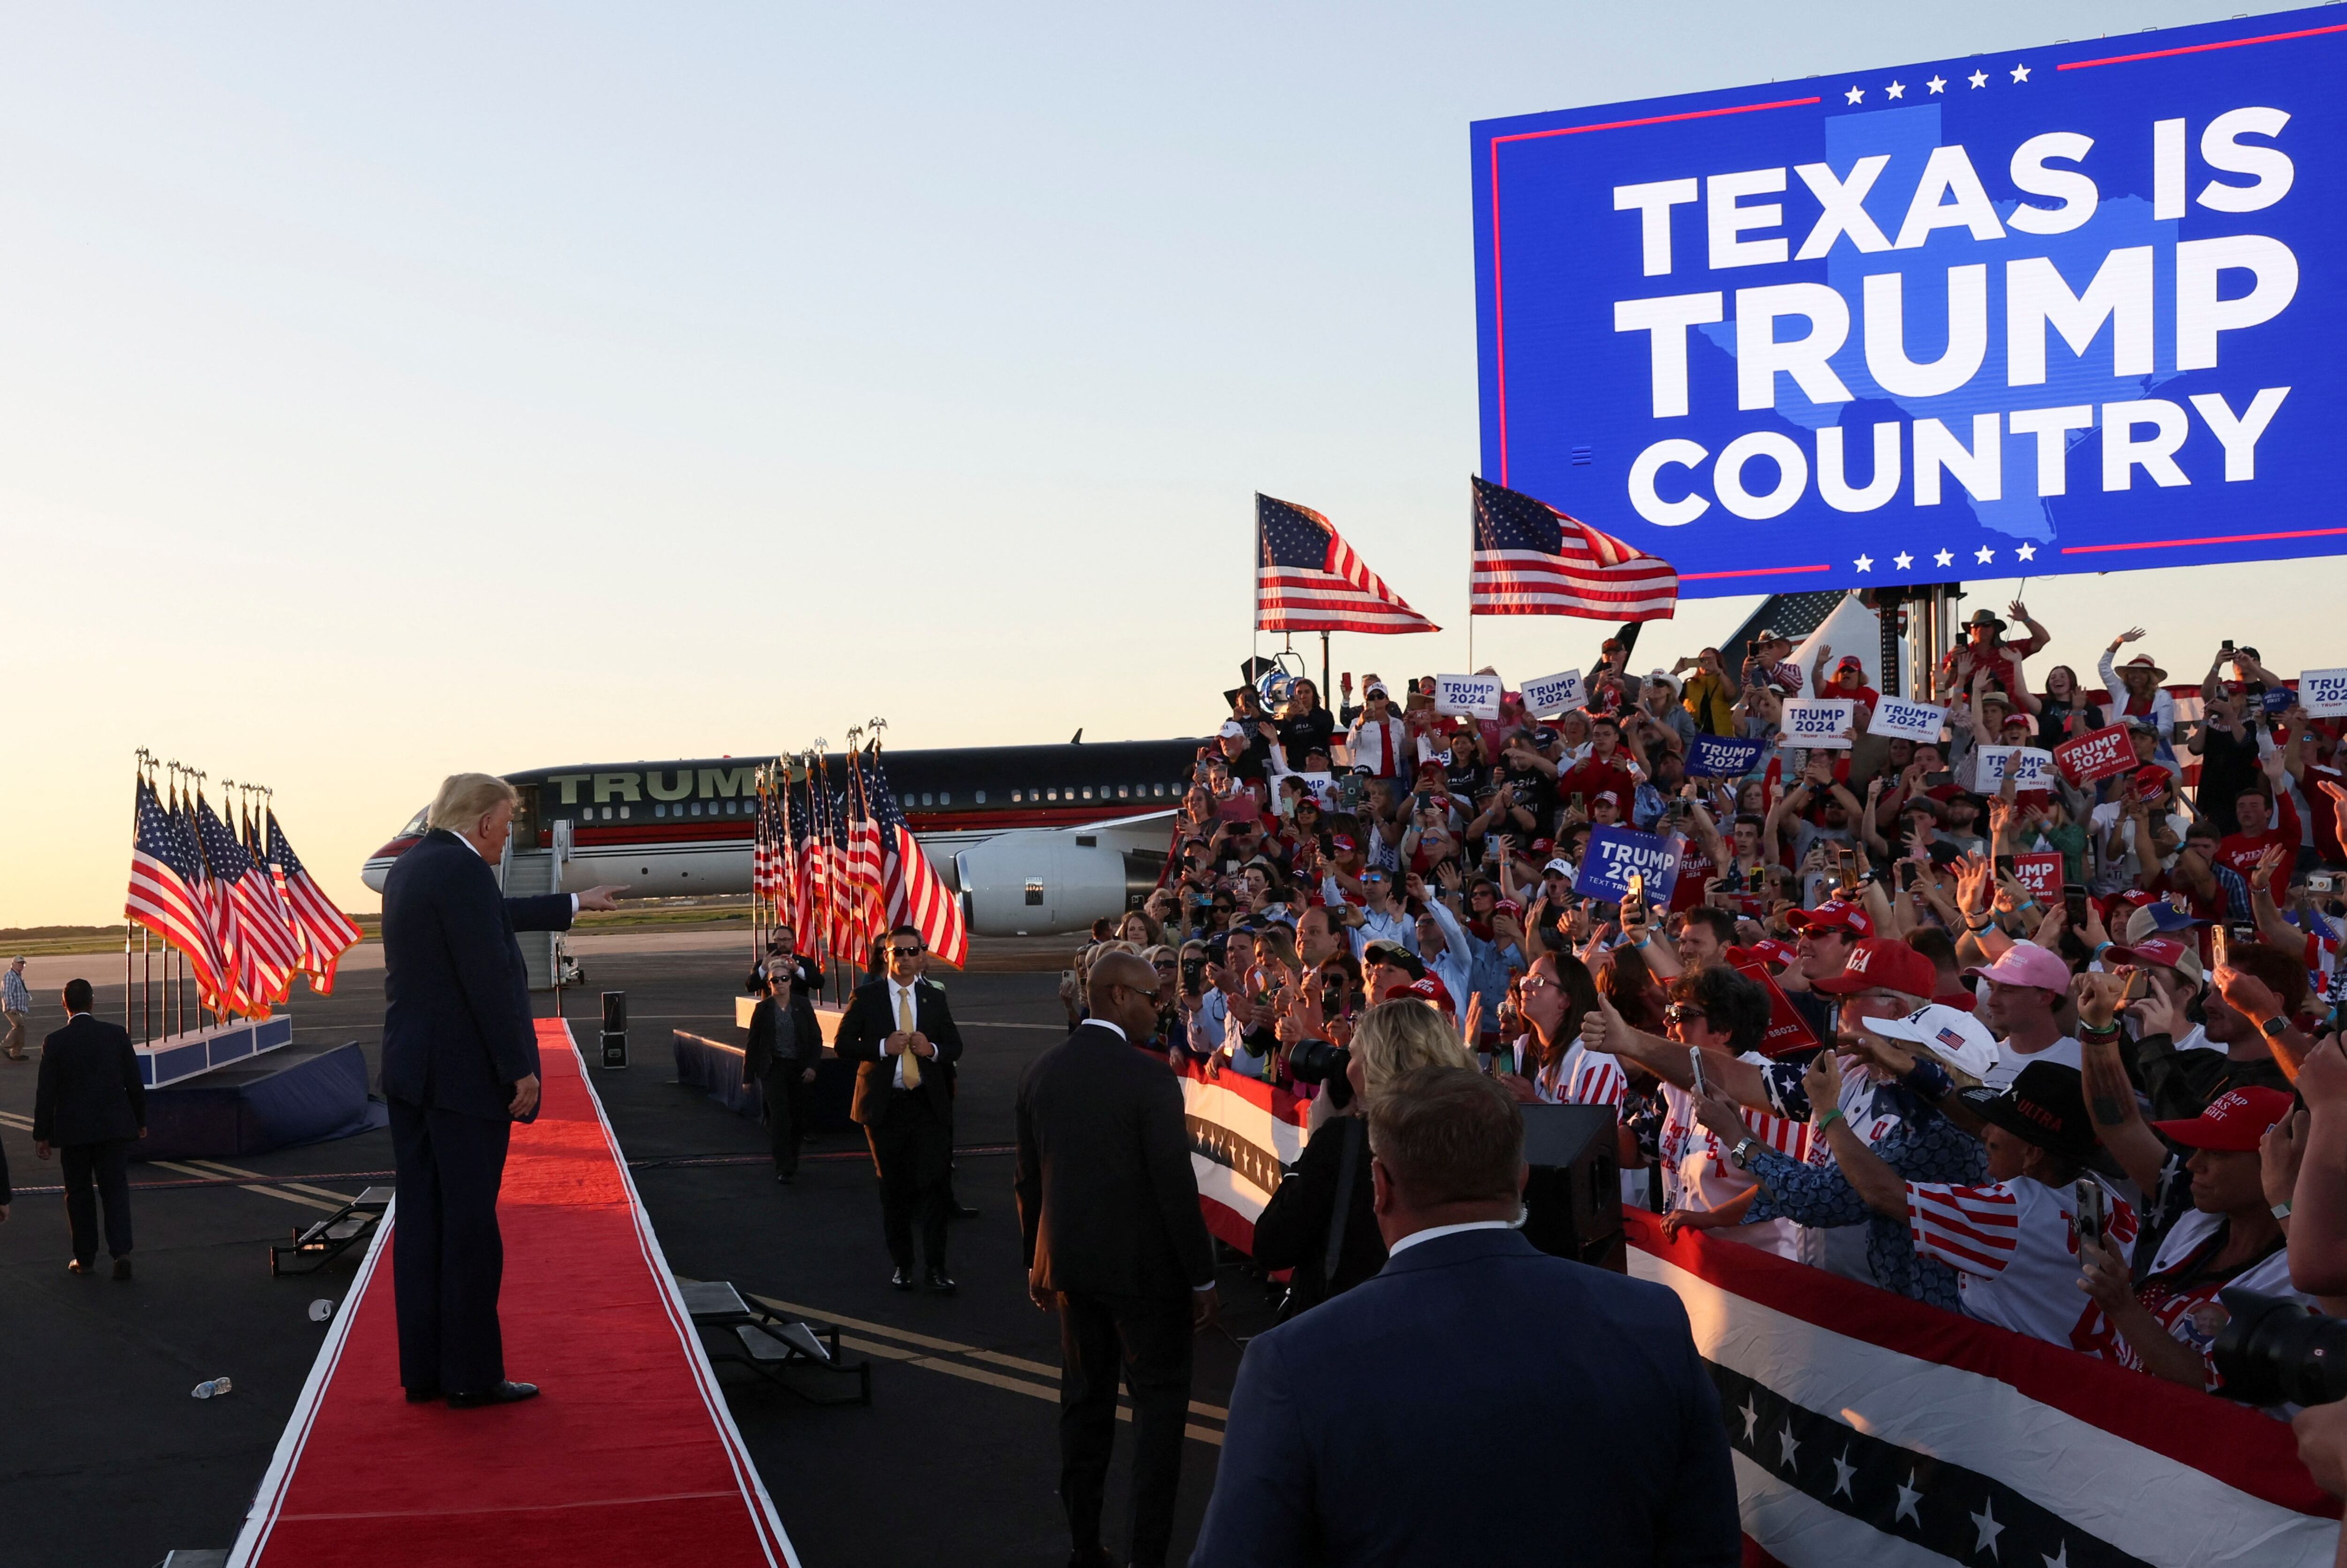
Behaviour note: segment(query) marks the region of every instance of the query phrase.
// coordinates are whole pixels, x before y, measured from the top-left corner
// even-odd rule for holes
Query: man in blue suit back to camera
[[[494,774],[465,774],[446,778],[427,815],[430,832],[396,859],[385,881],[383,905],[386,1011],[382,1050],[382,1081],[394,1146],[397,1195],[392,1243],[402,1382],[411,1403],[441,1398],[458,1408],[507,1403],[537,1394],[535,1385],[506,1379],[497,1307],[504,1260],[496,1209],[512,1122],[534,1119],[541,1090],[533,1016],[517,930],[567,930],[578,909],[612,909],[614,887],[512,899],[504,898],[494,868],[502,859],[519,794]]]
[[[1239,1370],[1216,1481],[1191,1566],[1522,1563],[1734,1565],[1740,1560],[1740,1530],[1729,1449],[1717,1398],[1677,1297],[1668,1289],[1540,1253],[1513,1228],[1525,1176],[1521,1116],[1504,1090],[1472,1070],[1426,1066],[1402,1076],[1368,1108],[1376,1214],[1391,1256],[1379,1275],[1251,1341]]]

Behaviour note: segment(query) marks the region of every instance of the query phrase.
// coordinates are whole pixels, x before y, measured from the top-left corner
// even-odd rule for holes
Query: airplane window
[[[939,792],[939,804],[944,805],[950,805],[951,796],[949,792]]]
[[[429,805],[417,811],[396,836],[403,837],[419,836],[428,830]]]
[[[655,817],[664,817],[667,814],[667,807],[663,804],[655,804]]]
[[[1117,791],[1118,799],[1129,798],[1130,791],[1128,786],[1118,786]]]
[[[920,797],[921,803],[925,807],[934,804],[934,798],[932,794],[925,793]]]
[[[986,804],[986,791],[980,790],[975,793],[975,804]]]
[[[1081,793],[1082,798],[1088,800],[1092,797],[1092,789],[1089,786],[1083,786]]]
[[[1157,797],[1163,797],[1165,794],[1165,788],[1162,784],[1152,786],[1153,794]]]
[[[1011,793],[1011,801],[1015,804],[1022,802],[1022,791],[1015,789]]]
[[[1051,788],[1046,791],[1048,799],[1054,801],[1058,800],[1059,796],[1059,791],[1055,788]]]
[[[628,818],[630,814],[630,807],[623,804],[620,808],[620,816],[623,820]]]

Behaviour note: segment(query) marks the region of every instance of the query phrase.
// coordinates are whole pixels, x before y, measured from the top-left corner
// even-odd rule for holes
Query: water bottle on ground
[[[232,1382],[229,1377],[223,1376],[198,1385],[192,1391],[192,1397],[200,1399],[207,1399],[226,1395],[232,1391]]]

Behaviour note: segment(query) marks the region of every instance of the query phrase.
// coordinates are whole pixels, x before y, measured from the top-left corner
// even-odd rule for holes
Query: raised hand
[[[2114,651],[2120,646],[2141,640],[2146,634],[2146,630],[2139,626],[2127,629],[2118,635],[2111,645]]]
[[[1817,1052],[1803,1075],[1802,1083],[1813,1110],[1839,1105],[1842,1087],[1842,1075],[1835,1050],[1829,1049]]]
[[[2301,1106],[2288,1117],[2275,1123],[2262,1135],[2260,1146],[2261,1184],[2268,1204],[2278,1206],[2291,1203],[2306,1148],[2311,1112]]]
[[[2274,874],[2291,851],[2283,845],[2274,844],[2267,846],[2261,853],[2248,879],[2252,891],[2270,894]]]
[[[2136,1023],[2137,1039],[2164,1033],[2172,1037],[2177,1033],[2179,1020],[2178,1011],[2167,994],[2157,986],[2150,986],[2143,997],[2127,1009],[2127,1015]]]
[[[2097,1030],[2110,1029],[2132,978],[2121,972],[2088,971],[2073,976],[2070,991],[2076,1003],[2080,1020],[2085,1027]]]

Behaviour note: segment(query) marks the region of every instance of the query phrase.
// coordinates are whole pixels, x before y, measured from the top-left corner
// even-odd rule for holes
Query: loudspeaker
[[[628,1066],[627,1016],[626,992],[621,991],[606,991],[601,994],[602,1026],[601,1040],[601,1065],[607,1069],[623,1069]]]
[[[1626,1254],[1621,1213],[1616,1113],[1612,1106],[1527,1104],[1521,1107],[1525,1136],[1524,1155],[1531,1170],[1524,1194],[1524,1236],[1543,1252],[1619,1272],[1626,1272]]]

